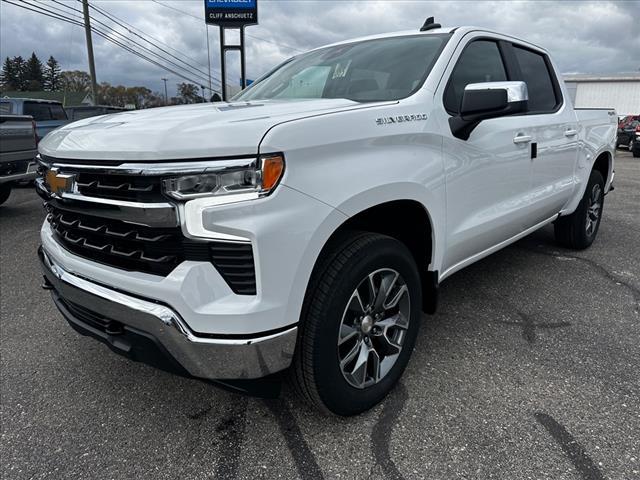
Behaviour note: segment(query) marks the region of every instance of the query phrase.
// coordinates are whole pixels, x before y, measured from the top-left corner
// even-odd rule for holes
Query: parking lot
[[[40,200],[31,189],[18,189],[0,210],[1,332],[2,479],[70,478],[117,479],[285,478],[412,479],[482,478],[623,479],[640,478],[640,160],[619,151],[616,167],[615,192],[606,197],[604,218],[595,245],[580,253],[556,247],[550,226],[453,276],[442,285],[438,315],[425,317],[413,358],[400,384],[383,404],[364,415],[348,419],[321,416],[298,401],[286,388],[279,400],[264,400],[232,394],[202,382],[180,378],[116,356],[103,345],[74,333],[57,311],[41,285],[36,253],[43,214]]]

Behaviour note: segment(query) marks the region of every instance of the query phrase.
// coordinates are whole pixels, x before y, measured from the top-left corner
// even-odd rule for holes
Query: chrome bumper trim
[[[39,196],[47,202],[51,202],[55,207],[77,213],[112,219],[154,228],[164,228],[177,227],[179,224],[177,208],[169,203],[141,203],[111,199],[88,197],[80,194],[64,193],[60,196],[51,194],[46,187],[42,178],[37,178],[36,183],[36,190]]]
[[[188,327],[177,312],[166,306],[131,296],[95,283],[70,273],[52,261],[43,249],[40,258],[44,274],[53,288],[63,300],[67,300],[105,317],[150,334],[193,376],[208,379],[251,379],[263,377],[289,367],[293,356],[297,334],[297,326],[282,332],[251,339],[207,338],[196,336]]]

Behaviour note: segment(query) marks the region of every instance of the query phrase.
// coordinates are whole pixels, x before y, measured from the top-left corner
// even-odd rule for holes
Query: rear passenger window
[[[48,104],[44,104],[33,102],[25,102],[23,108],[23,114],[32,116],[35,121],[44,121],[51,120],[51,112]]]
[[[503,81],[507,80],[507,76],[501,55],[497,44],[492,41],[479,40],[473,42],[466,47],[460,57],[452,73],[444,95],[444,106],[449,113],[459,114],[463,94],[465,86],[472,83]]]
[[[11,114],[12,110],[12,104],[9,102],[0,102],[0,114]]]
[[[67,116],[65,111],[61,105],[55,104],[51,104],[50,107],[51,112],[51,116],[53,120],[66,120]]]
[[[547,64],[543,55],[514,45],[514,52],[522,74],[521,80],[527,84],[529,98],[528,107],[530,112],[537,113],[552,112],[560,102],[556,95],[552,79]]]

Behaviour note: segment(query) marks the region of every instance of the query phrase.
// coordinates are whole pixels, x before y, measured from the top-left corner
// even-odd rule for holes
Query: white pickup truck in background
[[[143,110],[87,119],[63,127],[49,134],[39,146],[42,177],[36,184],[49,212],[41,231],[44,280],[62,314],[77,331],[101,340],[117,352],[176,373],[247,388],[247,380],[267,377],[287,369],[298,391],[319,409],[341,415],[358,414],[379,402],[401,377],[414,347],[422,312],[435,312],[438,285],[453,273],[553,221],[558,242],[569,248],[584,249],[594,242],[613,180],[616,116],[613,110],[575,110],[546,50],[522,40],[476,27],[444,28],[429,22],[420,30],[373,36],[323,47],[289,59],[229,102]]]

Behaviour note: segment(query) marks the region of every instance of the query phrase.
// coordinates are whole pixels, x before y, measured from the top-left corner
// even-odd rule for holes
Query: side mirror
[[[465,88],[462,99],[460,114],[449,118],[450,127],[453,135],[463,140],[467,140],[474,129],[483,120],[526,112],[528,105],[528,90],[525,82],[519,81],[506,81],[502,82],[491,82],[468,84]]]

